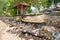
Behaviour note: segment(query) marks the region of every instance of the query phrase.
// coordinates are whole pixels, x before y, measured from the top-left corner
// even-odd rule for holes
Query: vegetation
[[[17,13],[16,12],[13,7],[13,6],[15,3],[19,3],[19,2],[23,1],[29,4],[31,4],[37,7],[38,8],[40,8],[40,6],[44,6],[45,7],[50,6],[53,1],[55,4],[59,2],[60,2],[60,0],[32,0],[34,1],[30,0],[0,0],[0,15],[2,15],[2,12],[9,16],[16,16]],[[32,11],[30,9],[27,10]],[[3,1],[4,1],[4,2],[3,3]],[[4,6],[3,7],[3,5],[4,5]]]
[[[0,0],[0,17],[2,15],[3,7],[3,0]]]

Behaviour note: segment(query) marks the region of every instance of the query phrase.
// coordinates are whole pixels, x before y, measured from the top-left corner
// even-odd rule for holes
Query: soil
[[[4,31],[8,26],[9,28],[9,25],[0,20],[0,40],[19,40],[21,39],[16,36],[15,35],[4,32]]]

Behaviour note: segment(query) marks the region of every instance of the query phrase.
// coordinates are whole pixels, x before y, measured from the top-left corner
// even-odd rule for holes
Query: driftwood
[[[32,16],[28,16],[25,18],[21,20],[25,22],[30,22],[39,23],[43,23],[47,21],[48,18],[49,20],[49,16],[44,14],[43,14],[39,16],[34,16],[30,17]]]

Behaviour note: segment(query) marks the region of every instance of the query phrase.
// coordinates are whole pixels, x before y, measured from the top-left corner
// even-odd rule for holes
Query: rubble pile
[[[55,29],[53,26],[43,26],[39,28],[40,27],[34,27],[34,26],[30,24],[31,25],[27,25],[23,23],[22,24],[21,23],[19,27],[14,26],[7,28],[6,32],[9,33],[14,34],[19,37],[23,40],[54,40],[55,38],[53,35],[53,33]]]
[[[51,26],[60,27],[60,16],[51,16],[48,20],[46,24]]]
[[[5,32],[9,33],[14,34],[20,38],[22,39],[20,40],[60,40],[60,27],[59,29],[60,25],[60,18],[59,16],[57,20],[56,17],[51,17],[51,19],[49,19],[46,23],[46,25],[44,25],[40,23],[34,23],[26,22],[18,21],[10,19],[8,20],[9,19],[3,20],[3,21],[9,24],[11,25],[3,32]],[[58,28],[58,26],[59,26],[59,27]]]

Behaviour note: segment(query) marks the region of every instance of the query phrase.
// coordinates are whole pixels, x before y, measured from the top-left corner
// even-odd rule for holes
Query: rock
[[[28,40],[35,40],[31,38],[31,39]]]
[[[25,40],[25,38],[20,39],[23,40]]]

